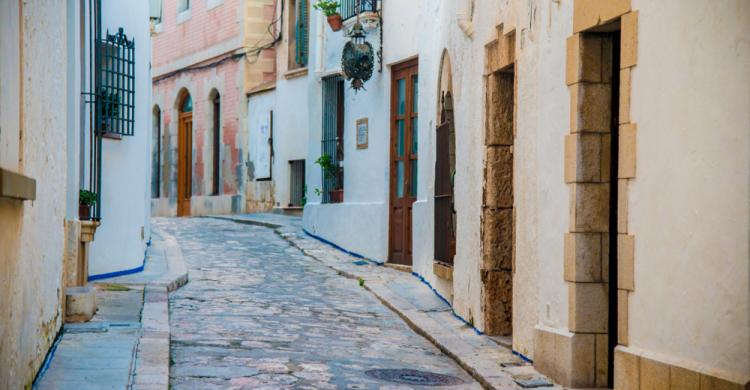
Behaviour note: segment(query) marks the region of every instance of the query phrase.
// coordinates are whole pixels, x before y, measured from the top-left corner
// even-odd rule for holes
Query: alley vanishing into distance
[[[379,380],[373,369],[393,369],[420,370],[411,379],[423,380],[422,373],[438,373],[433,379],[454,388],[482,388],[464,370],[425,339],[415,333],[395,314],[359,285],[358,281],[344,277],[316,260],[307,256],[269,228],[207,218],[155,219],[154,225],[177,238],[190,273],[189,283],[170,295],[171,353],[170,384],[174,389],[265,388],[333,389],[410,388],[401,383]],[[402,378],[411,378],[407,370]]]

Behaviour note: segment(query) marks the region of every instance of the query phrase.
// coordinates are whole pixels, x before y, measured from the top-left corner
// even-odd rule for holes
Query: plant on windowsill
[[[108,127],[112,120],[119,118],[119,109],[120,97],[117,92],[109,92],[106,88],[102,88],[100,93],[101,115],[101,134],[105,134],[109,132]]]
[[[334,181],[333,186],[334,188],[328,191],[330,203],[339,203],[343,202],[343,198],[342,177],[343,171],[342,167],[334,163],[330,155],[324,154],[317,159],[314,163],[321,166],[325,177]],[[316,193],[320,192],[316,188]]]
[[[94,192],[86,190],[80,190],[79,195],[79,220],[91,220],[91,210],[92,206],[96,204],[97,196]]]
[[[321,11],[326,15],[328,22],[330,26],[334,32],[341,30],[342,26],[342,17],[338,11],[339,6],[339,2],[335,0],[319,0],[313,4],[314,8]]]

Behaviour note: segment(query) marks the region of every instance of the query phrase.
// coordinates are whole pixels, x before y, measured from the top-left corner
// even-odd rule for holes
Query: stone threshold
[[[535,370],[533,366],[516,355],[511,349],[499,344],[489,336],[479,334],[453,315],[451,307],[440,301],[431,289],[412,275],[398,270],[370,263],[364,264],[357,258],[310,237],[303,232],[299,223],[287,223],[275,219],[271,224],[263,214],[237,216],[225,215],[218,218],[241,223],[268,227],[306,255],[322,263],[343,276],[359,281],[362,286],[401,318],[409,327],[432,343],[445,354],[453,359],[486,389],[523,389],[517,382],[549,379]],[[558,385],[552,384],[541,389],[563,389]]]

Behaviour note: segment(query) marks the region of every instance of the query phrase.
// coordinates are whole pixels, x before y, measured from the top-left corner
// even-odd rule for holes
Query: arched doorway
[[[454,205],[454,178],[456,170],[455,125],[453,111],[453,103],[451,65],[447,52],[444,52],[441,66],[439,91],[440,95],[438,125],[436,129],[435,191],[434,198],[435,202],[434,217],[434,260],[441,265],[452,267],[456,251],[456,213]]]
[[[178,169],[177,216],[190,216],[190,200],[192,192],[192,116],[193,106],[191,97],[189,93],[185,92],[182,96],[179,104],[178,141]]]

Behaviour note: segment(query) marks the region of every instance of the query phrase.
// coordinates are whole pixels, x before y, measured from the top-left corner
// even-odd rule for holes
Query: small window
[[[183,113],[193,112],[192,111],[193,107],[192,102],[190,95],[187,95],[182,104],[181,111]]]
[[[289,0],[288,48],[289,58],[288,69],[292,70],[299,68],[306,67],[308,63],[309,53],[309,0]]]
[[[116,34],[106,34],[106,38],[99,42],[98,53],[100,59],[98,63],[100,78],[96,109],[99,122],[98,130],[103,134],[115,134],[121,136],[134,136],[134,129],[135,97],[134,93],[135,81],[135,71],[134,40],[124,33],[123,28],[119,28]]]
[[[346,20],[356,16],[357,13],[370,12],[377,12],[377,0],[342,0],[340,4],[340,10],[342,18]]]

